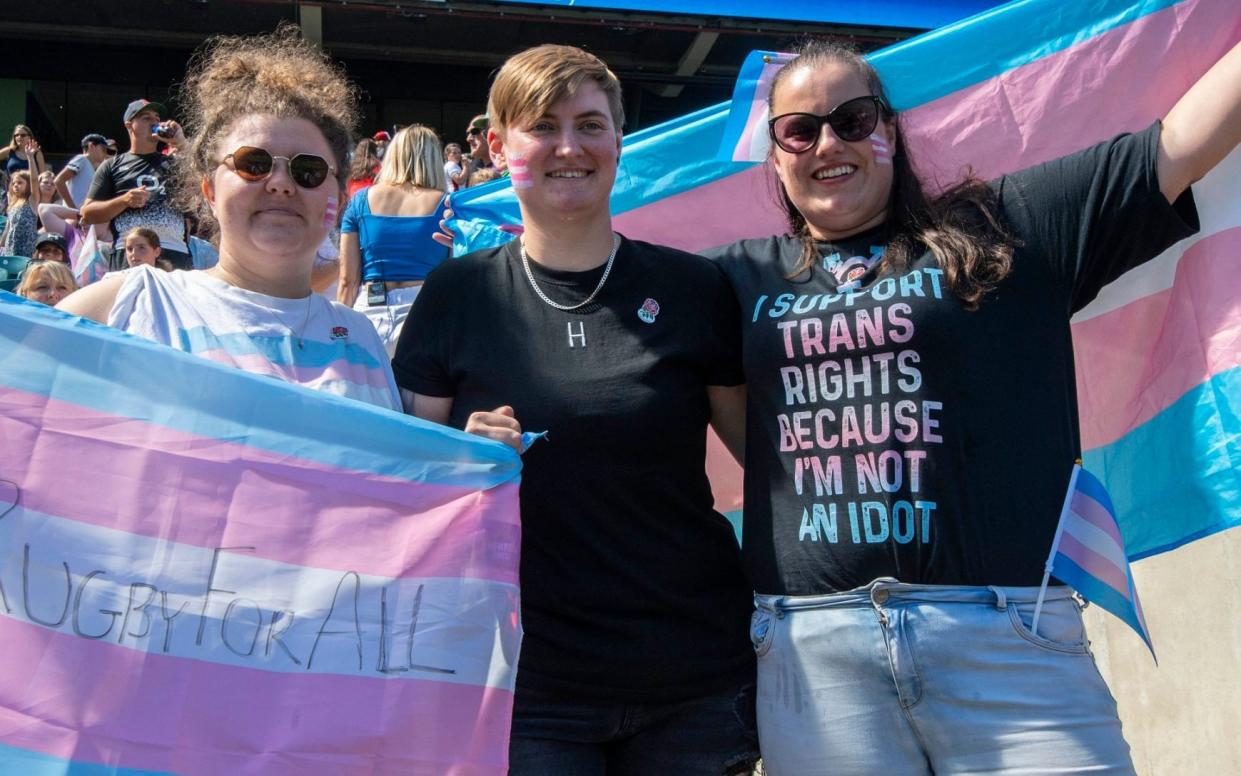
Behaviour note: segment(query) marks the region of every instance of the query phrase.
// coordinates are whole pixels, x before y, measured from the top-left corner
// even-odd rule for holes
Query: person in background
[[[367,318],[312,292],[311,277],[316,251],[333,224],[357,111],[356,91],[331,61],[289,25],[268,36],[212,38],[194,61],[180,94],[195,137],[179,155],[185,167],[176,196],[186,211],[196,212],[219,241],[219,262],[209,270],[164,272],[143,264],[104,279],[63,301],[60,308],[223,364],[395,410],[401,406],[385,349]]]
[[[490,126],[490,120],[486,114],[481,114],[471,119],[467,126],[467,143],[470,149],[466,167],[470,176],[480,170],[495,167],[487,141],[487,133]]]
[[[161,142],[178,149],[189,144],[179,122],[160,118],[168,112],[162,104],[140,99],[132,102],[125,109],[123,119],[129,138],[129,151],[107,159],[97,168],[86,200],[80,208],[85,223],[106,224],[114,235],[124,234],[134,227],[145,226],[159,234],[165,257],[177,268],[187,269],[192,266],[183,214],[175,205],[168,186],[172,183],[172,158],[160,152]],[[112,269],[122,267],[125,259],[120,251],[113,251]]]
[[[375,133],[371,138],[375,144],[375,154],[381,161],[387,150],[389,144],[392,138],[388,131],[380,130]]]
[[[376,183],[351,197],[341,224],[341,261],[338,300],[367,315],[391,354],[395,349],[403,324],[427,274],[448,257],[447,250],[432,239],[443,213],[446,183],[442,163],[443,155],[439,139],[432,129],[416,124],[398,132],[384,158]]]
[[[55,177],[55,186],[66,206],[77,209],[86,201],[96,170],[108,157],[107,141],[100,133],[90,133],[81,139],[81,153],[73,157]]]
[[[60,204],[60,197],[55,185],[55,176],[53,172],[45,169],[39,173],[38,179],[39,197],[40,203]]]
[[[48,168],[39,144],[35,139],[32,130],[24,124],[17,124],[14,129],[10,143],[6,146],[0,149],[0,160],[5,163],[5,172],[11,177],[17,170],[29,170],[31,158],[36,161],[38,172]]]
[[[152,230],[145,227],[136,227],[125,234],[122,243],[127,267],[133,267],[145,265],[168,271],[173,271],[172,264],[162,257],[162,252],[158,235]]]
[[[35,260],[54,261],[66,264],[70,263],[65,240],[60,234],[45,232],[39,232],[36,240],[33,257]]]
[[[350,199],[360,190],[373,184],[381,165],[375,142],[369,138],[364,138],[358,142],[351,157],[346,193]]]
[[[448,143],[444,149],[444,171],[449,193],[457,191],[469,185],[469,177],[468,170],[462,165],[462,150],[460,145],[456,143]]]
[[[78,289],[77,285],[69,268],[65,263],[56,261],[33,261],[24,269],[19,283],[15,290],[17,295],[36,302],[51,306],[55,305]]]
[[[10,175],[8,194],[7,218],[3,234],[0,238],[0,255],[32,257],[34,251],[38,228],[38,222],[36,210],[39,199],[38,187],[32,184],[31,170],[20,169]],[[37,170],[37,158],[31,155],[31,166]]]
[[[753,602],[732,528],[714,509],[705,467],[707,424],[716,422],[735,456],[741,455],[744,396],[738,338],[740,312],[724,275],[706,259],[665,247],[627,240],[614,232],[609,205],[620,153],[624,114],[620,83],[604,62],[579,48],[545,45],[516,54],[499,70],[489,94],[490,153],[522,168],[513,180],[525,230],[521,239],[444,263],[428,277],[401,336],[393,364],[411,414],[523,449],[522,429],[548,434],[524,451],[521,490],[521,614],[525,634],[519,659],[510,751],[511,776],[558,774],[601,776],[750,774],[757,756],[753,714],[754,655],[746,633]]]
[[[478,170],[470,175],[469,180],[469,186],[472,187],[478,186],[500,178],[501,176],[500,171],[493,167]]]
[[[112,242],[107,230],[97,225],[93,227],[82,223],[79,212],[64,205],[43,203],[39,205],[37,212],[46,232],[63,238],[68,261],[72,265],[74,257],[78,256],[91,228],[96,229],[96,246],[105,257],[112,251]],[[109,239],[104,239],[102,235],[107,235]]]

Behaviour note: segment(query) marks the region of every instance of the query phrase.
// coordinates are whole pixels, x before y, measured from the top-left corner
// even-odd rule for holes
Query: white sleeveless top
[[[401,412],[401,402],[384,345],[367,317],[314,293],[300,299],[278,298],[240,289],[200,271],[164,271],[148,266],[129,268],[108,317],[107,325],[224,364]]]

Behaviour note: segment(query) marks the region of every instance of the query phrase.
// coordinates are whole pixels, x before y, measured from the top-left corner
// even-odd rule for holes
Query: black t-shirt
[[[160,153],[142,154],[127,152],[108,158],[97,168],[88,195],[89,199],[100,201],[110,200],[134,188],[145,188],[152,193],[143,209],[128,208],[114,217],[109,227],[119,241],[128,230],[138,227],[151,228],[159,237],[163,249],[187,253],[184,215],[173,206],[168,185],[171,181],[172,159]]]
[[[524,430],[550,432],[523,455],[521,580],[524,635],[517,686],[622,702],[655,702],[683,699],[720,690],[753,676],[753,654],[746,635],[753,596],[730,524],[714,510],[704,467],[709,385],[740,384],[738,306],[721,271],[702,257],[623,239],[611,275],[594,303],[570,313],[554,309],[537,297],[523,271],[516,242],[445,263],[430,274],[406,321],[393,364],[399,385],[422,395],[454,397],[450,424],[461,429],[472,412],[511,404]],[[583,272],[552,271],[530,263],[543,293],[562,305],[587,299],[604,268]]]
[[[1070,315],[1094,298],[1102,286],[1196,230],[1196,214],[1188,194],[1171,207],[1160,192],[1155,172],[1158,125],[995,181],[1001,216],[1020,240],[1011,274],[970,313],[949,290],[943,272],[929,251],[896,277],[877,264],[858,280],[859,289],[841,292],[829,268],[884,247],[879,230],[819,248],[824,265],[788,281],[800,258],[801,242],[788,236],[743,241],[712,252],[739,295],[743,321],[743,356],[748,385],[744,552],[747,568],[759,593],[809,595],[852,589],[884,576],[926,585],[1039,585],[1073,464],[1080,451]]]

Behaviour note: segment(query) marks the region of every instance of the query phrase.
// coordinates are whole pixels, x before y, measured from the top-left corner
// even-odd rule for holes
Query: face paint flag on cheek
[[[333,195],[328,197],[324,218],[324,225],[330,228],[335,227],[338,211],[338,198]]]
[[[533,177],[528,169],[527,162],[524,158],[517,156],[508,156],[508,167],[511,181],[514,188],[528,188],[533,187],[534,183]]]
[[[891,164],[891,149],[887,141],[876,132],[869,136],[875,160],[878,164]]]

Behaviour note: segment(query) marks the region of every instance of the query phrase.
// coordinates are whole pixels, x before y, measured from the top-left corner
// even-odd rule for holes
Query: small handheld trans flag
[[[1034,612],[1031,630],[1037,635],[1038,623],[1049,578],[1054,573],[1059,580],[1072,587],[1084,598],[1110,612],[1132,627],[1141,636],[1155,658],[1153,646],[1144,617],[1111,500],[1103,484],[1083,468],[1079,460],[1074,466]]]
[[[730,113],[717,157],[721,161],[750,162],[763,162],[768,155],[769,141],[767,121],[770,117],[767,102],[776,73],[794,57],[791,53],[765,51],[754,51],[749,54],[740,69],[734,91]]]

